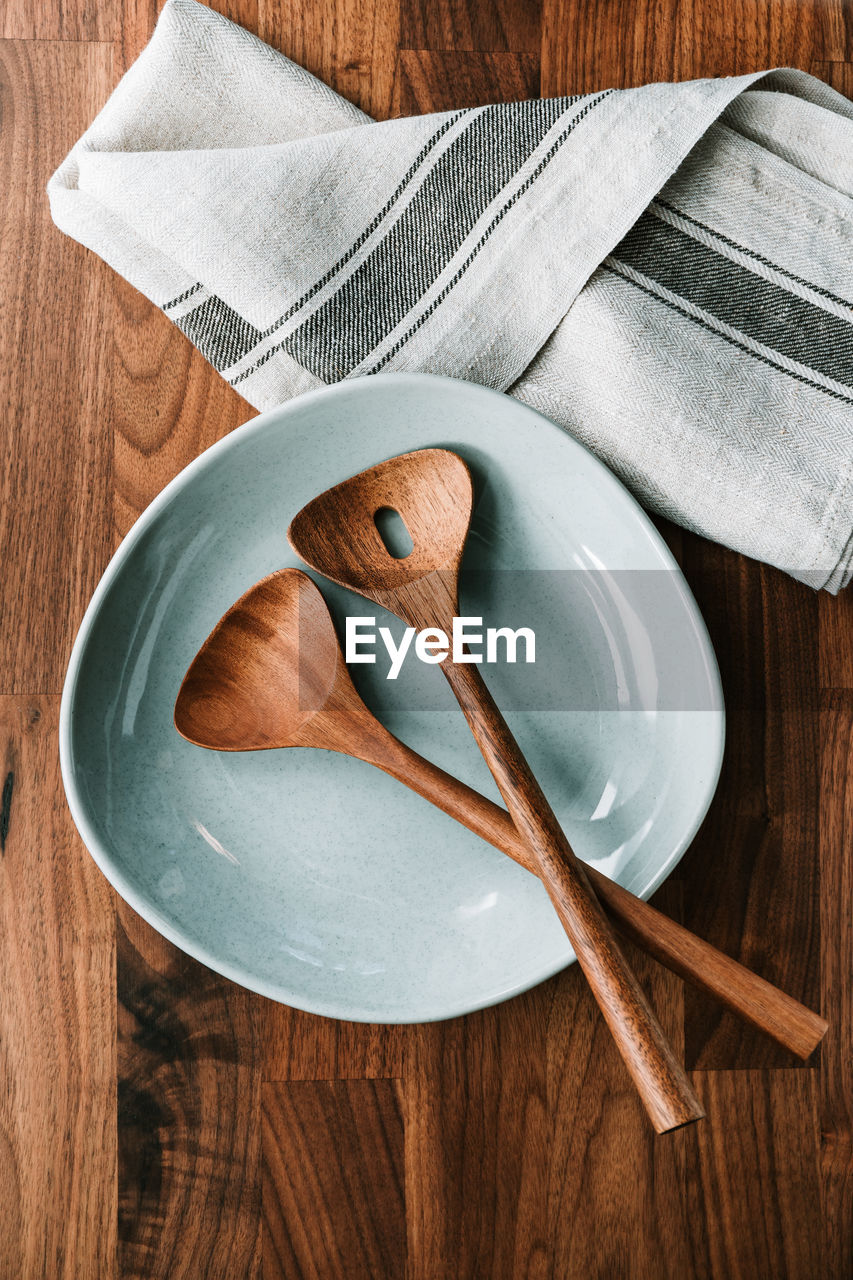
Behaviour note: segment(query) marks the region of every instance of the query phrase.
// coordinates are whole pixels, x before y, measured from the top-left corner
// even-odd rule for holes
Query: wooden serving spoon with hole
[[[366,707],[352,684],[328,610],[317,586],[300,570],[286,569],[270,575],[247,592],[219,622],[193,662],[180,689],[175,710],[175,724],[184,737],[206,749],[238,751],[311,745],[355,756],[384,770],[532,872],[533,859],[506,811],[411,750],[391,734]],[[588,865],[589,879],[621,932],[674,972],[710,994],[805,1060],[828,1028],[821,1018]]]
[[[331,488],[307,504],[292,521],[288,534],[292,546],[307,564],[330,579],[375,601],[419,631],[439,629],[449,635],[458,612],[458,573],[471,518],[474,491],[467,465],[453,452],[435,447],[395,457]],[[475,664],[447,659],[441,664],[517,828],[529,848],[536,871],[545,886],[656,1130],[661,1133],[702,1118],[704,1113],[637,980],[627,964],[584,871]],[[375,516],[388,509],[398,512],[410,536],[414,549],[402,560],[391,554],[380,535]]]

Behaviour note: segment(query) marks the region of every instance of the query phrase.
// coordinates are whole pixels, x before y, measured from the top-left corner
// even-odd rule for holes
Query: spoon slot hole
[[[390,507],[381,507],[374,513],[374,522],[384,545],[389,554],[394,558],[400,560],[406,559],[412,552],[414,548],[413,540],[405,523],[399,512]]]

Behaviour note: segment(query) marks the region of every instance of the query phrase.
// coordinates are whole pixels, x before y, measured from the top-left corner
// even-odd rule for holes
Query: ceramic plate
[[[124,540],[93,597],[74,647],[61,706],[61,759],[71,811],[91,854],[120,894],[155,928],[196,958],[245,986],[302,1009],[350,1020],[404,1022],[446,1018],[500,1001],[545,979],[574,958],[540,882],[383,773],[361,762],[315,749],[219,754],[190,745],[173,729],[173,706],[183,675],[201,644],[223,612],[262,575],[298,561],[285,539],[290,518],[318,492],[394,454],[437,444],[456,450],[472,467],[476,498],[461,595],[462,612],[495,626],[530,627],[536,636],[535,662],[484,666],[482,670],[577,852],[637,894],[646,898],[678,861],[705,814],[718,777],[725,731],[719,677],[704,624],[680,572],[646,515],[609,471],[559,427],[510,398],[465,382],[404,373],[351,381],[298,399],[254,419],[199,457],[158,496]],[[496,800],[497,791],[439,670],[411,658],[392,682],[380,648],[376,663],[351,668],[367,704],[409,745]],[[402,629],[374,606],[313,576],[322,587],[341,631],[347,613]]]

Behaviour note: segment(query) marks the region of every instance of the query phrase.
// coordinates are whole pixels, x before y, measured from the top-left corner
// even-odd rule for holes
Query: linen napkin
[[[149,44],[48,184],[52,215],[60,228],[99,254],[169,315],[210,362],[251,404],[261,409],[339,379],[386,371],[419,370],[473,380],[513,394],[558,422],[608,463],[643,503],[687,527],[835,593],[853,573],[853,105],[814,77],[792,70],[500,105],[376,123],[284,56],[195,0],[168,0]]]

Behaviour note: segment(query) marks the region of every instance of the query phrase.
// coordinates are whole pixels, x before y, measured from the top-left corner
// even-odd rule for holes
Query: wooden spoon
[[[269,576],[248,591],[219,622],[193,662],[179,691],[174,720],[182,735],[203,748],[235,751],[304,746],[320,747],[355,756],[384,770],[533,872],[533,859],[506,811],[435,766],[391,735],[366,707],[353,686],[338,643],[333,622],[318,587],[300,570],[286,569]],[[622,932],[670,969],[715,997],[803,1059],[809,1057],[828,1025],[809,1010],[588,865],[587,875]]]
[[[374,600],[418,630],[440,629],[449,635],[459,611],[457,579],[473,505],[472,482],[465,462],[447,449],[425,449],[393,458],[326,491],[304,507],[292,521],[288,535],[292,546],[309,565],[332,580]],[[661,1133],[701,1118],[705,1114],[621,950],[576,856],[475,664],[446,659],[441,666],[461,706],[515,824],[531,852],[537,872],[549,894],[656,1130]],[[414,549],[403,559],[391,555],[377,529],[376,515],[389,509],[398,512],[411,538]]]

